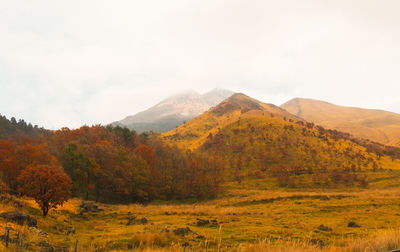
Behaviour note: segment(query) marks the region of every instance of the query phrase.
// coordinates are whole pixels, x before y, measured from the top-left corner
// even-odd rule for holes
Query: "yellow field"
[[[7,223],[0,217],[0,229],[4,231],[6,226],[12,226],[11,237],[16,238],[17,233],[24,233],[26,249],[36,251],[40,249],[40,242],[45,241],[55,248],[66,248],[72,251],[78,239],[78,251],[107,251],[120,250],[131,251],[132,243],[136,251],[183,251],[183,245],[187,245],[186,251],[361,251],[386,251],[390,249],[400,248],[400,188],[379,188],[379,181],[372,184],[375,189],[371,189],[347,191],[343,189],[306,191],[302,190],[285,191],[281,189],[266,190],[249,188],[254,180],[242,185],[228,184],[226,193],[218,199],[196,203],[186,202],[156,202],[146,205],[133,204],[129,205],[112,205],[98,204],[104,211],[97,213],[89,213],[79,214],[81,200],[73,199],[57,210],[52,210],[46,218],[42,218],[34,200],[28,199],[14,199],[23,203],[22,210],[38,219],[38,229]],[[17,210],[13,203],[0,203],[1,212]],[[190,231],[184,236],[174,234],[173,230],[189,227]],[[209,220],[210,224],[203,226],[197,226],[198,219]],[[77,231],[71,234],[66,234],[71,226]],[[361,227],[348,227],[349,222],[353,222]],[[126,225],[133,216],[138,220]],[[141,223],[141,218],[146,218],[148,223]],[[10,244],[11,248],[15,251],[15,244]],[[5,249],[3,241],[0,248]]]

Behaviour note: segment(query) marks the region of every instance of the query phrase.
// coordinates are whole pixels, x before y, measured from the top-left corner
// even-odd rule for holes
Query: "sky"
[[[0,114],[10,117],[14,116],[50,129],[65,127],[75,128],[82,125],[107,124],[148,108],[169,96],[184,90],[208,91],[214,88],[222,88],[244,93],[261,101],[279,105],[294,97],[314,98],[342,105],[382,109],[400,112],[400,1],[396,0],[224,0],[151,0],[85,1],[24,0],[16,1],[0,0]]]

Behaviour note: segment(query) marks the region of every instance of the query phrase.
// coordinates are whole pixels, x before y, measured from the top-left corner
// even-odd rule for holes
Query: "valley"
[[[400,181],[400,149],[342,132],[317,125],[274,105],[261,102],[240,93],[231,96],[202,114],[166,133],[145,132],[140,134],[118,126],[84,126],[78,129],[63,128],[53,132],[4,118],[0,146],[0,168],[2,176],[0,204],[0,229],[9,230],[11,236],[0,238],[0,250],[19,249],[23,233],[24,240],[23,249],[30,251],[75,251],[110,251],[162,251],[386,251],[400,247],[399,213]],[[53,206],[45,211],[43,200],[58,195],[41,197],[41,191],[35,189],[53,185],[52,175],[59,181],[49,190],[61,193]],[[27,214],[35,220],[35,225],[21,222],[11,216]],[[49,180],[46,184],[26,175],[28,169]],[[40,174],[47,169],[55,175]],[[4,248],[7,239],[9,248]],[[28,181],[29,187],[21,182]]]

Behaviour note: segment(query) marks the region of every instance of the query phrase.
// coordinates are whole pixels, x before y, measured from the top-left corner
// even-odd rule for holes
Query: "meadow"
[[[94,203],[101,210],[97,212],[82,212],[82,199],[73,198],[56,210],[50,211],[48,216],[44,218],[34,200],[6,195],[1,196],[0,212],[13,211],[22,211],[37,219],[38,223],[37,228],[17,225],[0,218],[0,231],[11,226],[10,237],[15,240],[24,233],[24,249],[28,251],[74,251],[76,244],[78,251],[132,251],[132,246],[135,251],[386,251],[400,248],[400,187],[390,186],[400,182],[400,174],[396,170],[389,176],[376,174],[376,180],[371,181],[368,189],[333,188],[329,189],[299,189],[265,188],[269,185],[263,180],[247,180],[244,184],[230,183],[225,184],[226,190],[216,199],[204,201],[157,201],[146,204],[115,205]],[[17,245],[11,242],[8,248],[15,250]],[[6,251],[4,241],[0,245],[1,250]]]

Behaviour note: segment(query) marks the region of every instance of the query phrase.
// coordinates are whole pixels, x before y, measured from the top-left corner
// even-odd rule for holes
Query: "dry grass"
[[[182,244],[188,243],[187,251],[354,251],[385,251],[400,247],[399,188],[385,189],[373,189],[357,191],[330,190],[308,191],[258,190],[226,185],[231,189],[218,199],[190,204],[177,202],[173,203],[155,202],[148,205],[131,204],[127,205],[114,205],[98,204],[104,212],[80,215],[79,208],[81,200],[73,199],[57,210],[52,210],[46,218],[42,218],[35,202],[30,199],[18,199],[24,204],[22,211],[37,218],[39,230],[6,222],[0,218],[0,230],[4,230],[6,225],[14,228],[12,235],[23,233],[31,251],[36,251],[41,248],[37,245],[44,241],[55,247],[73,249],[76,241],[79,240],[79,251],[129,251],[128,246],[135,245],[136,251],[183,251]],[[197,218],[218,221],[218,227],[196,225]],[[189,227],[193,232],[183,237],[173,233],[173,229]],[[138,219],[145,217],[149,223],[127,225],[128,218],[134,216]],[[0,202],[0,212],[19,210],[15,206]],[[322,248],[311,244],[312,239],[319,239],[325,244]],[[317,228],[322,224],[329,226],[333,231],[322,231]],[[347,227],[349,220],[360,224],[360,228]],[[75,227],[76,233],[67,235],[65,230],[69,227]],[[329,200],[323,200],[326,195]]]
[[[282,107],[291,113],[297,115],[310,122],[313,122],[328,128],[350,133],[356,136],[368,139],[389,145],[399,146],[400,140],[400,115],[386,111],[365,109],[340,106],[310,99],[295,99],[282,105]]]
[[[255,244],[251,244],[241,245],[238,251],[245,252],[273,252],[294,251],[317,252],[317,251],[336,252],[342,251],[343,252],[375,252],[388,251],[400,248],[400,229],[392,229],[388,230],[380,230],[372,234],[368,237],[351,239],[348,239],[343,246],[331,246],[324,248],[320,248],[317,246],[304,242],[283,242],[279,245],[267,241],[263,241]]]

